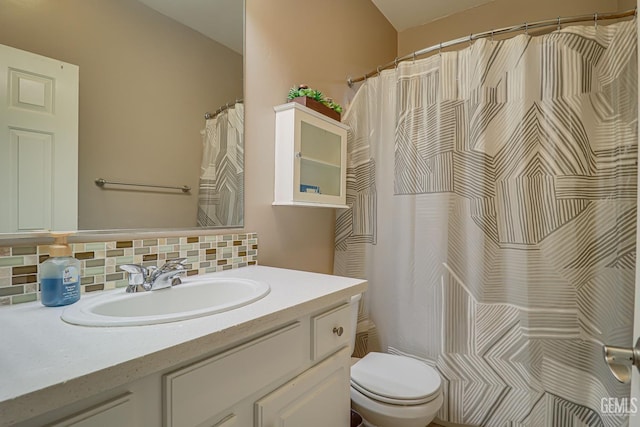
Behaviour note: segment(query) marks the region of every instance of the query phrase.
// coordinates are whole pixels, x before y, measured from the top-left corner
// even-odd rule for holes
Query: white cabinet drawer
[[[350,304],[344,304],[334,309],[311,318],[312,335],[312,347],[311,355],[313,360],[319,359],[335,351],[341,347],[348,344],[351,330],[350,313]]]
[[[202,425],[220,414],[224,410],[265,386],[299,368],[307,359],[305,352],[306,345],[304,341],[305,335],[300,323],[296,323],[213,357],[163,376],[165,427],[186,427]]]

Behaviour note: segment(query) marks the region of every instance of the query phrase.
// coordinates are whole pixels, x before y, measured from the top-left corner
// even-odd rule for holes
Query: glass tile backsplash
[[[161,266],[168,259],[183,257],[188,258],[187,271],[188,276],[225,270],[257,264],[258,240],[256,233],[196,236],[114,241],[72,244],[74,256],[82,262],[81,281],[82,293],[106,290],[127,286],[126,274],[117,267],[123,264],[133,263],[147,266]],[[27,246],[0,247],[0,306],[35,301],[40,299],[38,272],[40,264],[48,258],[48,246],[31,245]]]

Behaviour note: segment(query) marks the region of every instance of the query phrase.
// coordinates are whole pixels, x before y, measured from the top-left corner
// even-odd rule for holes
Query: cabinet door
[[[301,111],[296,111],[295,134],[295,142],[294,149],[296,157],[294,168],[294,200],[298,201],[345,205],[346,156],[346,130],[327,121]]]
[[[258,401],[255,406],[256,416],[256,427],[297,427],[301,426],[310,427],[347,427],[350,423],[350,395],[349,350],[345,348],[335,354]]]

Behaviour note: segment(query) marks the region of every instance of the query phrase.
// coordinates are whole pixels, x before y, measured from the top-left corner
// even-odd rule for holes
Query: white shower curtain
[[[368,278],[370,287],[365,298],[367,312],[377,326],[383,350],[414,356],[437,368],[442,377],[445,402],[438,415],[441,420],[480,426],[626,426],[628,416],[601,414],[602,398],[628,396],[628,387],[615,382],[602,359],[602,344],[628,346],[631,341],[634,291],[637,152],[637,86],[636,21],[605,26],[571,27],[539,37],[518,36],[504,41],[479,40],[466,49],[404,64],[362,84],[343,120],[349,127],[347,196],[350,207],[337,217],[335,274]]]
[[[207,119],[203,137],[203,153],[199,186],[197,223],[200,227],[242,225],[243,219],[244,181],[243,177],[244,141],[244,109],[242,103],[237,103],[211,119]]]

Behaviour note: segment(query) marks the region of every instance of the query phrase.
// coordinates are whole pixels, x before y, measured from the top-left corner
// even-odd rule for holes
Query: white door
[[[640,265],[638,262],[638,256],[636,253],[636,294],[633,309],[633,342],[635,343],[640,335],[640,286],[638,285],[640,282]],[[632,369],[633,372],[631,378],[631,401],[635,403],[640,401],[640,377],[637,369]],[[640,414],[632,414],[629,418],[629,427],[640,427]],[[636,248],[640,247],[638,243],[640,239],[638,239],[640,227],[637,221],[636,223]],[[640,207],[640,193],[638,193],[638,204]],[[640,0],[636,1],[636,7],[640,6]],[[640,179],[640,174],[637,175]],[[640,215],[637,216],[640,220]]]
[[[638,255],[636,255],[636,271],[635,290],[634,321],[633,342],[635,342],[640,336],[640,267]],[[640,410],[640,377],[637,369],[633,368],[632,370],[631,391],[631,402],[636,405],[629,405],[638,407]],[[640,427],[640,413],[630,413],[630,427]],[[638,244],[639,241],[638,236],[640,236],[640,225],[637,221],[636,248],[640,247]],[[640,206],[640,192],[638,195],[638,203]],[[640,5],[640,0],[638,0],[637,5]],[[638,215],[638,219],[640,219],[640,215]]]
[[[79,70],[77,66],[0,44],[0,232],[9,233],[42,230],[68,231],[77,229],[78,114]]]

